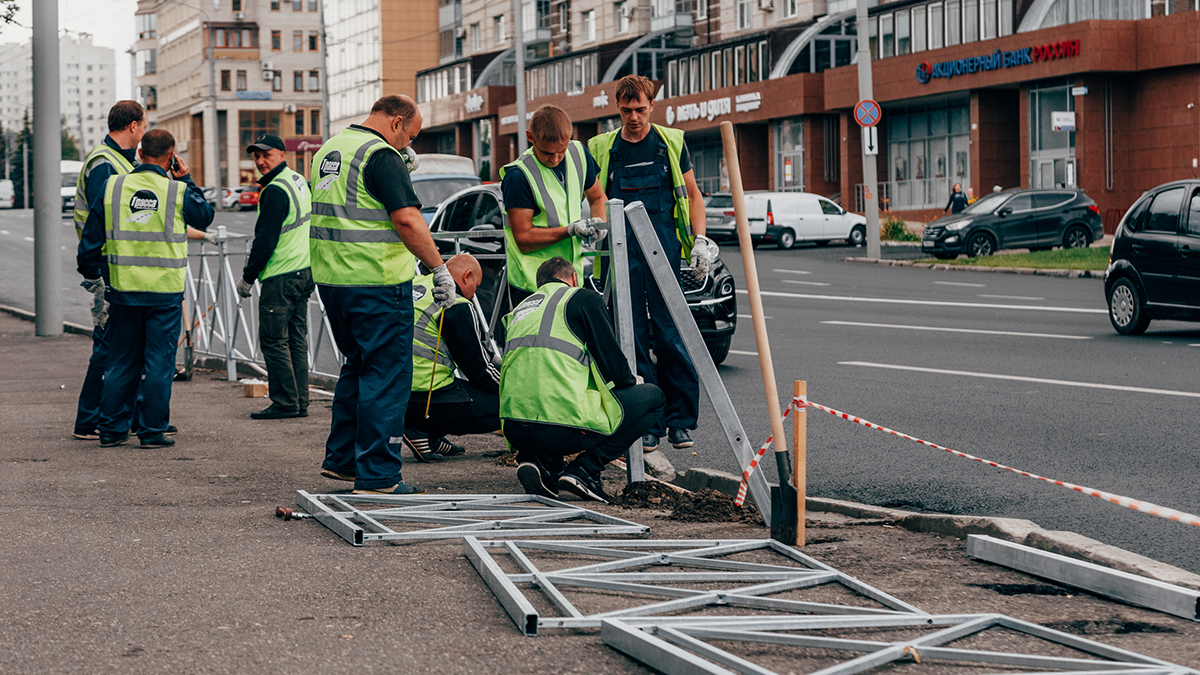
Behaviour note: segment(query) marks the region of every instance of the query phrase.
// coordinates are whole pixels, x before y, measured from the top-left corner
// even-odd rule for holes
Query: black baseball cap
[[[276,149],[282,151],[286,150],[283,142],[278,136],[270,134],[263,134],[258,137],[254,143],[247,147],[247,153],[251,153],[256,150],[267,151],[271,149]]]

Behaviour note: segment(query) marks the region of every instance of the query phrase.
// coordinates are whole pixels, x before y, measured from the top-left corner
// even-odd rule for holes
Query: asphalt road
[[[1200,324],[1154,322],[1144,337],[1119,337],[1108,324],[1100,281],[883,267],[844,263],[846,255],[862,255],[862,249],[801,247],[788,252],[762,248],[756,254],[781,400],[790,400],[792,379],[806,379],[811,400],[937,444],[1040,475],[1200,514],[1200,496],[1194,488],[1200,469],[1200,454],[1191,425],[1200,394],[1195,377]],[[808,488],[811,495],[919,510],[1030,519],[1047,528],[1073,531],[1199,573],[1200,529],[1164,520],[868,429],[813,410],[808,415]],[[745,294],[738,296],[743,321],[721,375],[755,447],[770,433]],[[0,303],[34,309],[32,211],[0,211]],[[705,400],[692,450],[664,450],[676,466],[740,471]],[[72,223],[62,219],[64,319],[88,324],[87,296],[76,284]],[[253,213],[219,212],[216,223],[235,233],[252,233]],[[725,245],[722,256],[745,288],[738,248]],[[918,249],[885,247],[885,258],[917,258]]]

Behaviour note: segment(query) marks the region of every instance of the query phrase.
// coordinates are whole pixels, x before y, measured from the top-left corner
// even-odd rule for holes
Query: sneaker
[[[262,411],[254,412],[250,415],[252,419],[283,419],[299,417],[299,412],[295,410],[287,410],[279,408],[274,405],[272,405]]]
[[[598,501],[602,503],[608,503],[608,497],[604,492],[599,480],[594,479],[570,473],[564,473],[558,480],[558,487],[560,491],[565,490],[584,500]]]
[[[443,437],[438,437],[435,452],[445,457],[449,457],[461,455],[465,453],[465,447],[450,442]]]
[[[113,433],[99,432],[99,439],[101,447],[110,447],[122,444],[129,439],[129,432],[128,431],[121,433]]]
[[[162,433],[158,433],[153,435],[140,439],[140,445],[143,447],[169,447],[175,445],[175,440],[168,438]]]
[[[657,450],[659,445],[659,438],[656,434],[648,433],[643,435],[642,441],[643,445],[643,452],[653,452]]]
[[[99,440],[100,436],[97,430],[93,428],[91,429],[84,429],[76,428],[73,432],[73,438],[81,440]]]
[[[428,438],[412,437],[407,433],[402,436],[404,445],[408,447],[418,461],[426,463],[438,462],[446,459],[443,455],[431,449]]]
[[[381,488],[367,489],[355,489],[351,494],[360,495],[403,495],[424,494],[425,490],[422,486],[414,484],[408,484],[402,481],[395,485]]]
[[[674,448],[680,449],[692,447],[694,443],[686,429],[672,429],[668,431],[668,440]]]
[[[321,476],[330,479],[349,482],[354,482],[356,479],[354,474],[344,474],[328,469],[323,468],[320,473]]]
[[[540,466],[532,462],[521,462],[517,469],[517,477],[526,494],[541,496],[557,500],[558,494],[548,486],[544,476],[544,472]]]

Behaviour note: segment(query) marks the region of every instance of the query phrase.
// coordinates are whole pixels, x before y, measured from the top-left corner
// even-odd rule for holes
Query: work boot
[[[599,479],[580,475],[567,471],[558,480],[558,487],[560,491],[565,490],[584,500],[598,501],[602,503],[608,503],[609,499],[604,491]]]
[[[99,438],[101,447],[110,447],[122,444],[129,439],[129,431],[119,433],[113,433],[99,432]]]
[[[430,443],[427,437],[417,435],[421,432],[417,432],[407,429],[402,438],[404,445],[408,447],[413,454],[420,462],[429,463],[442,461],[446,458],[441,454],[430,447]]]
[[[680,449],[692,447],[694,443],[687,430],[677,428],[668,430],[668,440],[674,448]]]
[[[352,494],[359,495],[405,495],[424,494],[425,490],[422,486],[414,484],[408,484],[402,481],[395,485],[381,488],[361,489],[355,489]]]
[[[557,500],[558,495],[556,491],[549,487],[549,477],[544,469],[536,462],[521,462],[517,469],[517,476],[526,494],[541,496]]]
[[[97,440],[101,437],[95,428],[87,429],[75,428],[72,435],[75,439],[84,440]]]
[[[175,441],[171,438],[167,438],[165,434],[161,433],[157,433],[139,440],[142,447],[169,447],[175,445]]]
[[[652,433],[647,433],[642,436],[643,452],[653,452],[657,450],[659,445],[659,437]]]
[[[435,452],[445,457],[449,457],[458,456],[464,454],[466,450],[463,446],[451,443],[443,437],[439,437],[435,445]]]
[[[261,411],[251,413],[251,418],[260,420],[265,419],[283,419],[299,417],[299,412],[295,410],[288,410],[280,408],[273,404]]]

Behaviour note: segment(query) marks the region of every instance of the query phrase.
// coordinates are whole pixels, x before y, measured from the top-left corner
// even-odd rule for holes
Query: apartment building
[[[84,155],[101,142],[107,133],[107,112],[117,99],[115,51],[109,48],[94,45],[90,35],[64,35],[60,36],[60,96],[61,114],[66,118],[65,127]],[[11,129],[20,129],[27,109],[32,116],[32,42],[0,44],[0,124]]]
[[[417,71],[437,65],[439,0],[338,0],[327,5],[325,13],[329,78],[329,97],[331,133],[337,133],[350,124],[359,122],[368,114],[374,102],[384,95],[404,94],[415,97]]]
[[[216,9],[173,1],[140,0],[136,16],[139,38],[135,46],[135,82],[139,98],[148,107],[151,124],[171,131],[197,182],[207,186],[250,184],[259,176],[245,148],[261,133],[274,133],[284,139],[288,164],[308,176],[311,156],[322,144],[322,88],[326,83],[321,61],[320,0],[235,0],[219,3]]]

